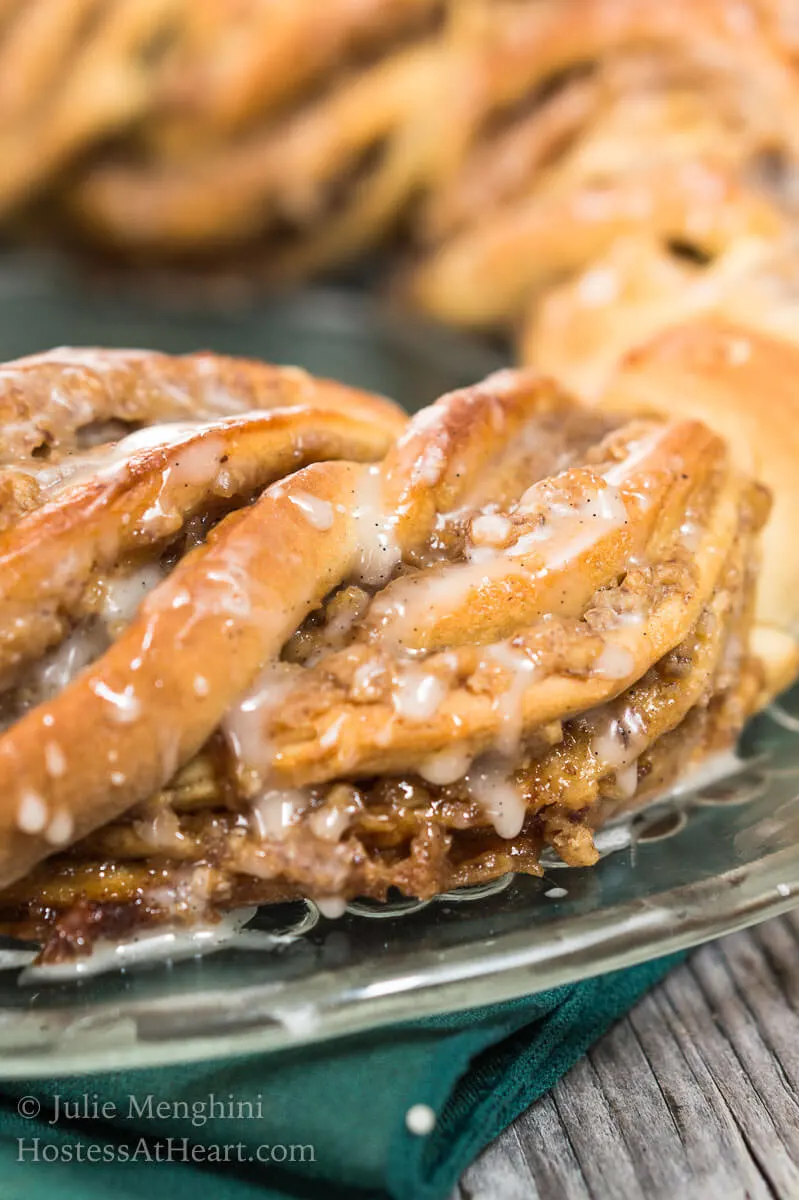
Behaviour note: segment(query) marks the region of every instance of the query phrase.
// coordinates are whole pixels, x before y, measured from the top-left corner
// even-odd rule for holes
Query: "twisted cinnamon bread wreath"
[[[774,337],[799,343],[799,258],[794,238],[773,243],[757,238],[743,237],[712,262],[702,264],[673,257],[648,236],[622,238],[577,276],[559,283],[529,313],[520,338],[521,358],[558,378],[585,401],[600,397],[628,353],[662,331],[691,318],[701,319],[710,314]]]
[[[725,441],[690,416],[671,420],[622,412],[584,409],[535,372],[506,372],[442,399],[407,422],[389,403],[290,371],[229,359],[64,351],[8,365],[0,371],[0,410],[4,419],[0,596],[0,673],[4,730],[0,737],[0,929],[42,940],[48,958],[86,951],[94,940],[158,922],[205,920],[225,908],[304,895],[329,903],[356,896],[384,898],[391,887],[419,898],[515,870],[536,873],[544,845],[578,865],[595,861],[592,831],[610,815],[648,797],[707,753],[730,744],[777,674],[774,660],[765,669],[756,642],[755,582],[774,571],[773,557],[760,564],[757,537],[769,511],[769,493],[738,466]],[[785,674],[796,655],[788,638],[776,651]]]
[[[394,96],[358,130],[358,95],[379,96],[380,71],[347,101],[337,95],[398,55],[398,62],[408,48],[428,42],[439,26],[449,0],[332,0],[321,7],[316,0],[57,0],[0,0],[0,149],[4,166],[0,186],[0,217],[31,215],[37,230],[62,224],[61,214],[76,214],[84,234],[141,250],[151,230],[153,248],[179,250],[206,235],[213,248],[296,223],[302,231],[320,207],[327,209],[329,191],[343,188],[414,107],[409,74],[403,92],[398,78]],[[295,143],[294,160],[278,168],[273,152],[275,137]],[[131,189],[129,198],[114,189],[121,177]],[[231,228],[242,212],[250,217],[236,233]],[[182,196],[186,209],[176,217],[175,204]],[[40,196],[46,199],[42,215],[35,212]],[[130,221],[128,236],[118,224]]]
[[[799,75],[776,22],[775,5],[708,0],[679,0],[666,6],[639,0],[543,0],[509,9],[487,4],[496,25],[496,47],[485,52],[483,109],[476,117],[468,152],[450,176],[431,189],[417,223],[427,248],[406,284],[414,301],[443,320],[474,326],[505,325],[531,311],[531,322],[550,289],[599,260],[622,237],[647,238],[669,262],[712,261],[748,238],[774,242],[784,237],[794,220]]]
[[[139,257],[214,260],[253,243],[259,246],[270,279],[307,273],[349,258],[390,233],[435,159],[429,113],[436,109],[446,62],[440,23],[452,0],[337,0],[322,7],[313,0],[250,0],[236,21],[220,0],[206,0],[196,8],[183,4],[176,41],[133,151],[123,143],[65,190],[63,208],[72,229],[110,251]]]
[[[796,36],[780,0],[401,0],[181,0],[0,0],[0,218],[18,216],[17,231],[48,231],[128,259],[229,266],[239,275],[279,281],[349,261],[370,247],[412,243],[418,256],[405,281],[405,296],[442,319],[472,325],[534,324],[550,290],[604,256],[621,236],[644,238],[668,264],[715,261],[752,237],[776,243],[794,223],[799,92]]]

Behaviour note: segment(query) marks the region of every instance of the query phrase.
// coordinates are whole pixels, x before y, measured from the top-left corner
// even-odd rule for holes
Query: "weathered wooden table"
[[[799,912],[700,948],[632,1011],[547,1095],[529,1109],[467,1171],[453,1200],[799,1200]]]

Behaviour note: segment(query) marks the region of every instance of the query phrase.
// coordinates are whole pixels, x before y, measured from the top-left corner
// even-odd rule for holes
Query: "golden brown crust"
[[[367,461],[380,457],[391,441],[387,428],[339,411],[301,407],[189,426],[166,427],[167,443],[122,450],[77,456],[77,475],[71,475],[72,456],[28,478],[38,488],[41,505],[0,534],[0,630],[0,679],[12,674],[60,640],[81,614],[86,594],[96,577],[139,555],[155,553],[176,540],[188,525],[216,506],[220,512],[246,502],[275,480],[320,459]]]
[[[0,212],[7,214],[50,188],[50,215],[57,209],[61,185],[92,171],[104,156],[145,165],[144,177],[186,167],[188,184],[202,158],[225,159],[243,134],[262,133],[318,95],[331,99],[344,78],[359,76],[375,61],[413,40],[429,36],[446,8],[446,0],[334,0],[321,10],[315,0],[250,0],[232,5],[222,0],[33,0],[31,4],[9,5],[5,20],[0,13],[0,144],[5,162],[0,189]],[[313,181],[296,177],[288,186],[307,194]],[[406,91],[403,113],[413,109],[412,93]],[[218,222],[224,223],[226,206],[217,204]],[[112,201],[110,225],[118,213]]]
[[[590,257],[622,227],[666,237],[724,222],[711,198],[690,192],[660,206],[655,171],[627,181],[626,170],[682,162],[721,176],[726,205],[737,209],[737,227],[764,231],[778,223],[784,196],[760,198],[770,214],[755,212],[752,177],[775,161],[786,176],[763,190],[780,193],[796,162],[799,100],[795,69],[796,39],[768,0],[678,0],[668,5],[629,0],[332,0],[321,8],[312,0],[114,0],[37,0],[0,11],[0,147],[4,162],[0,214],[27,206],[46,190],[43,224],[62,223],[124,257],[198,261],[211,269],[234,254],[234,269],[280,279],[317,270],[408,230],[429,255],[411,289],[419,302],[454,320],[489,322],[514,318],[524,297],[548,284],[552,271],[576,269],[572,253],[560,260],[542,234],[518,229],[519,208],[543,204],[542,227],[549,220],[548,196],[558,180],[561,210],[591,200],[597,182],[616,192],[603,240],[584,244]],[[486,305],[460,300],[455,259],[474,256],[475,288],[491,290],[496,258],[480,269],[483,227],[502,243],[518,241],[519,254],[494,248],[507,279]],[[651,223],[626,211],[642,198],[656,201]],[[543,284],[534,264],[540,249],[550,261]],[[566,220],[561,241],[565,247],[582,226]],[[240,258],[242,247],[256,245],[259,253]],[[693,223],[680,205],[697,207]]]

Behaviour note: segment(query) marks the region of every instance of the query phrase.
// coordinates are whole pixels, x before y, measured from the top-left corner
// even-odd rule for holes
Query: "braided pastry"
[[[765,676],[753,646],[758,533],[769,511],[768,494],[733,463],[723,440],[690,417],[671,421],[581,408],[535,372],[506,372],[442,399],[406,423],[387,403],[285,370],[224,360],[59,352],[6,367],[0,375],[0,406],[18,418],[8,426],[3,486],[10,499],[0,540],[0,662],[5,730],[0,737],[0,928],[46,941],[45,957],[68,955],[148,923],[201,920],[224,908],[303,895],[334,904],[358,894],[383,899],[390,887],[420,897],[515,870],[537,873],[540,850],[548,844],[571,864],[595,861],[592,831],[611,814],[646,798],[709,751],[729,744],[764,693]],[[85,445],[120,421],[144,427],[110,445]],[[185,406],[236,414],[186,425]]]
[[[796,634],[799,629],[799,567],[795,556],[785,550],[793,544],[796,518],[793,490],[799,444],[794,380],[799,376],[799,348],[795,341],[761,328],[735,323],[721,315],[712,315],[664,331],[627,357],[597,400],[603,410],[614,412],[634,411],[688,416],[704,421],[726,439],[738,468],[764,481],[773,495],[773,511],[761,538],[763,559],[757,582],[757,619],[751,642],[766,672],[767,690],[775,692],[787,687],[799,669]],[[750,297],[752,308],[758,304],[756,292]]]
[[[313,0],[81,0],[8,0],[0,6],[0,139],[4,167],[0,188],[0,216],[22,209],[37,218],[35,227],[53,225],[53,212],[75,215],[84,234],[134,248],[146,245],[149,229],[154,249],[200,248],[203,236],[218,246],[230,241],[231,191],[241,192],[243,209],[253,215],[237,236],[241,241],[292,221],[292,203],[328,208],[328,193],[346,185],[346,181],[415,108],[413,67],[397,64],[395,99],[360,132],[357,111],[360,97],[379,100],[384,64],[432,38],[449,0],[333,0],[321,7]],[[297,142],[297,162],[276,169],[273,145],[284,136]],[[339,87],[355,86],[349,102],[338,98]],[[46,192],[41,221],[32,203]],[[182,199],[187,208],[182,220],[174,215],[175,204]],[[205,215],[199,226],[192,210],[200,203]],[[203,204],[196,197],[211,180],[210,192]],[[130,189],[130,198],[115,188],[118,181]],[[351,131],[349,142],[334,126]],[[253,157],[249,172],[242,162]],[[131,219],[129,236],[122,226]]]
[[[74,225],[107,247],[143,255],[212,258],[253,241],[261,243],[271,279],[305,273],[351,257],[389,232],[434,159],[428,112],[435,109],[444,61],[435,19],[445,6],[433,0],[338,0],[320,13],[318,3],[253,4],[249,19],[262,27],[259,41],[245,21],[240,33],[216,2],[200,8],[187,21],[215,29],[208,9],[230,34],[231,50],[246,38],[250,49],[244,63],[216,37],[194,63],[179,73],[196,102],[185,101],[171,117],[159,107],[138,153],[103,162],[71,189],[64,204]],[[367,60],[351,70],[349,56],[360,48]]]
[[[797,302],[799,259],[794,239],[772,243],[745,236],[708,265],[674,257],[648,237],[623,238],[577,276],[552,288],[539,305],[534,305],[522,327],[520,342],[521,358],[552,374],[585,400],[599,397],[627,353],[663,329],[704,313],[722,314],[737,324],[799,343],[799,306]]]
[[[0,124],[0,218],[19,213],[18,230],[50,231],[126,259],[166,261],[280,281],[309,274],[403,239],[419,255],[404,277],[405,296],[440,318],[469,325],[506,325],[524,317],[533,323],[548,292],[607,253],[621,235],[646,238],[659,256],[717,260],[751,237],[775,243],[794,222],[799,104],[796,37],[781,0],[406,0],[171,0],[5,0],[0,10]]]
[[[621,237],[646,238],[666,256],[712,261],[749,237],[776,243],[790,227],[794,204],[790,183],[797,159],[799,80],[768,5],[707,0],[658,5],[644,0],[545,0],[519,6],[516,16],[496,10],[498,48],[493,49],[494,68],[502,67],[502,87],[486,85],[482,112],[463,162],[428,196],[416,225],[426,250],[405,284],[413,300],[442,319],[469,325],[501,325],[537,308],[549,289],[601,259]]]
[[[0,148],[4,168],[0,180],[0,213],[6,214],[33,197],[90,147],[123,131],[142,117],[151,105],[154,84],[168,49],[180,0],[19,0],[7,4],[0,17]]]
[[[233,7],[223,0],[196,0],[182,10],[179,36],[162,79],[157,103],[157,118],[150,121],[144,135],[148,145],[172,157],[191,155],[284,110],[307,90],[342,74],[350,65],[361,65],[400,39],[409,38],[430,25],[443,6],[440,0],[335,0],[321,8],[315,0],[248,0]]]

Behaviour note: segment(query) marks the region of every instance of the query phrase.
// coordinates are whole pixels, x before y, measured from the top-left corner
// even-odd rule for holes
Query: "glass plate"
[[[213,953],[63,982],[33,978],[19,967],[27,952],[13,947],[0,955],[0,1076],[17,1077],[150,1065],[280,1048],[363,1031],[378,1025],[503,1000],[665,954],[780,913],[799,903],[799,688],[749,725],[738,758],[721,765],[726,775],[675,794],[600,835],[603,859],[592,869],[569,869],[548,860],[544,879],[508,877],[489,887],[444,896],[433,902],[381,906],[352,904],[340,920],[323,919],[310,903],[264,909],[238,934],[224,925]],[[0,273],[0,351],[3,358],[59,343],[150,346],[177,351],[206,348],[293,362],[395,395],[410,407],[427,402],[440,392],[477,378],[499,364],[490,350],[453,335],[390,316],[358,296],[318,291],[231,315],[152,310],[143,303],[93,294],[44,267],[13,264]]]

